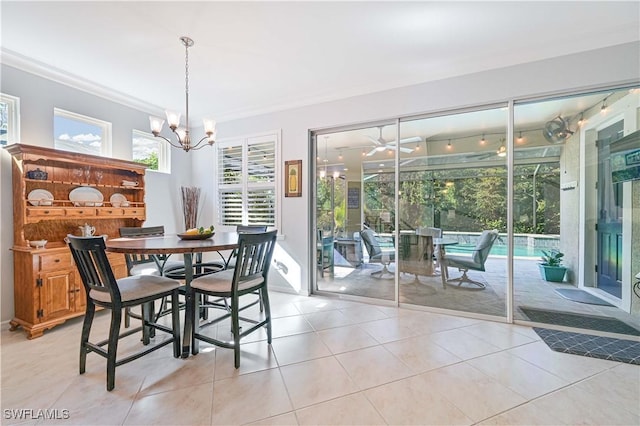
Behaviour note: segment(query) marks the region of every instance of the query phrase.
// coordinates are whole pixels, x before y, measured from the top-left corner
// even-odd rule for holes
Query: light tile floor
[[[43,337],[29,341],[23,332],[10,332],[5,325],[0,335],[2,424],[81,424],[168,425],[249,424],[298,425],[317,424],[548,424],[640,425],[640,367],[631,365],[553,352],[527,327],[320,297],[305,297],[271,292],[274,317],[274,341],[270,348],[263,332],[243,345],[240,370],[234,370],[232,351],[201,344],[198,356],[174,360],[169,347],[116,369],[116,389],[108,393],[105,388],[105,360],[90,353],[86,375],[78,375],[80,318],[46,332]],[[104,334],[108,327],[108,312],[99,313],[95,329]],[[130,336],[121,346],[123,350],[139,345],[138,336]],[[20,409],[28,409],[37,419],[17,419]],[[222,324],[210,332],[228,333],[228,324]],[[44,419],[44,414],[56,416],[70,418]]]
[[[504,257],[491,256],[486,263],[486,272],[470,271],[468,277],[485,283],[487,288],[480,291],[466,291],[450,287],[443,288],[441,276],[427,276],[404,273],[399,274],[399,297],[401,303],[450,310],[506,317],[506,301],[507,263]],[[573,313],[616,318],[640,330],[640,317],[639,313],[630,314],[614,306],[601,306],[575,302],[562,297],[554,290],[558,288],[577,288],[569,282],[557,283],[546,282],[540,278],[538,268],[538,259],[516,258],[514,262],[514,319],[519,320],[530,321],[519,307],[529,307]],[[365,264],[357,268],[341,266],[335,266],[333,275],[326,270],[323,277],[318,274],[318,289],[322,292],[366,297],[380,300],[393,301],[395,294],[395,279],[383,279],[372,277],[370,273],[381,269],[381,264]],[[454,268],[449,268],[450,277],[456,277],[461,274]],[[395,264],[391,264],[390,269],[395,270]]]

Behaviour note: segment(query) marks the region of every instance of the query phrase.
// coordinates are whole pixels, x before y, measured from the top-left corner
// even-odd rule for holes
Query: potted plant
[[[564,257],[564,253],[554,249],[549,251],[542,250],[542,254],[541,260],[543,261],[539,263],[539,266],[541,277],[547,281],[556,282],[562,282],[566,273],[567,268],[562,265],[562,258]]]

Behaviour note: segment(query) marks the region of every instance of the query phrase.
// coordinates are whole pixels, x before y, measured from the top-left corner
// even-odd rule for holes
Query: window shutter
[[[275,173],[275,142],[268,142],[266,143],[249,144],[247,156],[248,171],[248,183],[274,183],[276,178]]]
[[[243,180],[242,161],[242,145],[235,146],[229,146],[218,148],[218,180],[220,186],[224,185],[241,184]]]
[[[223,190],[219,192],[218,215],[222,224],[231,226],[235,225],[239,225],[243,224],[242,209],[243,202],[242,197],[242,193],[240,190],[232,191],[227,191]]]
[[[276,210],[277,178],[277,164],[276,159],[277,135],[264,135],[217,145],[217,160],[218,170],[217,174],[218,198],[218,215],[220,224],[228,226],[255,224],[277,226]]]
[[[264,225],[275,226],[275,191],[272,189],[266,189],[264,190],[252,190],[248,191],[247,203],[248,205],[248,224]]]

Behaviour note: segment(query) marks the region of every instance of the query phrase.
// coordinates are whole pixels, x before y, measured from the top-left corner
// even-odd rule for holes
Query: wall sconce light
[[[482,139],[481,137],[480,143],[481,145],[485,145],[486,141],[485,139],[485,135],[483,133],[482,135]]]
[[[450,139],[448,140],[447,149],[450,150],[452,149],[451,141]]]

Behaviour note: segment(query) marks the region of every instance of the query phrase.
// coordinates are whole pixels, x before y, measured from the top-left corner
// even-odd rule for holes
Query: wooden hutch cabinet
[[[141,226],[146,218],[145,197],[145,165],[129,161],[70,152],[22,144],[14,144],[5,148],[12,156],[14,244],[12,248],[14,259],[14,296],[15,316],[10,323],[12,332],[22,325],[29,339],[41,336],[44,331],[70,319],[85,314],[86,295],[77,269],[64,239],[68,234],[81,235],[80,227],[86,224],[95,227],[95,235],[103,235],[107,238],[119,237],[119,227]],[[123,254],[108,253],[116,279],[128,275]],[[47,240],[45,247],[33,248],[28,241]]]

